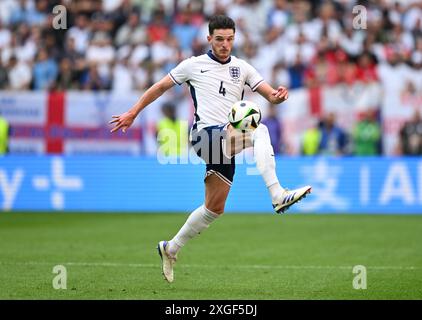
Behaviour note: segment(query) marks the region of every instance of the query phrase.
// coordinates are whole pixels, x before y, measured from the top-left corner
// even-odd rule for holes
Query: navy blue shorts
[[[235,171],[235,157],[227,158],[223,151],[223,141],[226,135],[226,128],[227,124],[217,125],[206,127],[198,131],[195,127],[192,128],[191,137],[192,146],[199,157],[200,157],[206,162],[206,175],[205,180],[210,174],[215,174],[226,183],[231,186],[232,184]]]

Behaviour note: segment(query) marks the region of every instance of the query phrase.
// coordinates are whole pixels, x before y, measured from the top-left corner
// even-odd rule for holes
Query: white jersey
[[[201,129],[208,126],[216,125],[220,125],[228,122],[228,115],[232,106],[235,102],[243,99],[244,88],[247,84],[254,92],[263,81],[263,77],[250,65],[244,60],[231,56],[226,62],[222,63],[209,51],[208,53],[197,57],[192,57],[183,61],[169,72],[169,76],[176,84],[180,85],[185,82],[189,85],[190,91],[195,107],[195,121],[193,128]]]

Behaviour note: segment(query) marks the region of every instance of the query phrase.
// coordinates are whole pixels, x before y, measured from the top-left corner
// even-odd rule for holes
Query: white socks
[[[254,154],[255,159],[257,168],[263,178],[266,185],[270,193],[273,203],[275,203],[279,199],[281,194],[285,191],[280,185],[278,179],[276,175],[274,153],[269,134],[268,129],[265,125],[261,124],[254,130],[252,138],[253,142]]]
[[[189,240],[193,238],[207,228],[219,215],[207,209],[205,205],[201,205],[201,206],[192,212],[185,223],[173,239],[168,242],[168,253],[174,257],[177,253]]]

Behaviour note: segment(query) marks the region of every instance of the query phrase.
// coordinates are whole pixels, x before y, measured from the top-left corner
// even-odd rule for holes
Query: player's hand
[[[272,96],[276,99],[276,103],[280,103],[288,99],[288,93],[287,88],[283,87],[284,86],[279,86],[277,89],[272,92]]]
[[[133,114],[129,112],[126,112],[120,115],[114,115],[112,116],[113,120],[109,121],[110,124],[115,124],[114,128],[113,128],[109,131],[112,133],[119,130],[120,128],[125,133],[127,129],[131,126],[135,118]]]

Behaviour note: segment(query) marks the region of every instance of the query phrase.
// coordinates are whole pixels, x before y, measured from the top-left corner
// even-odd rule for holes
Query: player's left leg
[[[300,200],[310,193],[311,187],[307,186],[292,190],[287,190],[281,187],[276,174],[276,167],[273,148],[271,144],[270,136],[267,128],[264,124],[260,124],[253,132],[246,133],[242,133],[230,126],[227,129],[228,133],[227,138],[230,143],[226,148],[226,152],[233,156],[246,148],[253,146],[254,154],[257,168],[263,178],[271,196],[274,209],[278,213],[283,213],[292,205]]]

